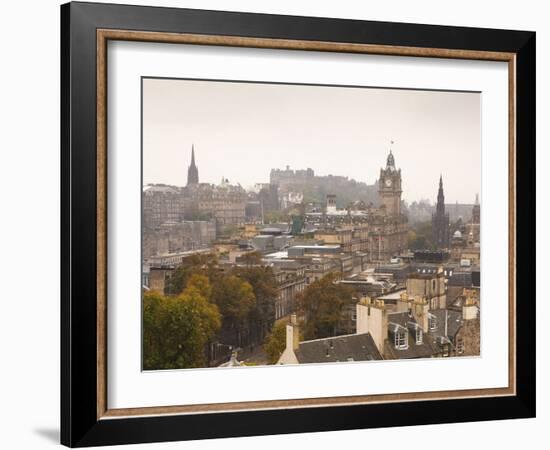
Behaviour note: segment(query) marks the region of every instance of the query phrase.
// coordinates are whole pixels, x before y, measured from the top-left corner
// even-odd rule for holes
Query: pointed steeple
[[[432,216],[432,231],[433,235],[432,239],[434,244],[440,249],[444,248],[448,248],[450,237],[449,218],[449,214],[445,212],[445,200],[443,186],[442,174],[440,174],[436,208],[435,212]]]
[[[395,160],[392,151],[391,147],[387,159],[386,169],[395,169]]]
[[[442,174],[440,174],[439,186],[437,200],[437,204],[436,209],[438,213],[444,214],[445,210],[445,200],[443,188]]]
[[[189,167],[188,168],[187,185],[195,185],[199,183],[199,180],[198,169],[195,163],[194,143],[193,145],[192,143],[192,148],[191,163]]]

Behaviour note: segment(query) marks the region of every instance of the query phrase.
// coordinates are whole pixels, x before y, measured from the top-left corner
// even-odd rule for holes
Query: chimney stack
[[[300,337],[299,336],[299,326],[297,322],[297,318],[296,314],[292,314],[290,319],[290,323],[286,327],[286,347],[295,351],[299,348]]]

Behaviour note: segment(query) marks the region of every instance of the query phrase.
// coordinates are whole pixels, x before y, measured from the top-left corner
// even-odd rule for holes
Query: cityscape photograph
[[[142,78],[142,299],[142,370],[154,370],[364,362],[391,360],[480,356],[481,120],[479,93],[344,86],[148,78]]]

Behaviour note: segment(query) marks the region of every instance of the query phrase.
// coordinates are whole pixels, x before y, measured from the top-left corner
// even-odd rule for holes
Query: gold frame
[[[515,140],[516,118],[516,53],[363,44],[239,37],[231,36],[168,33],[106,29],[97,29],[97,349],[98,353],[97,370],[97,419],[108,419],[133,416],[209,413],[250,410],[279,409],[413,401],[506,396],[516,395],[516,267],[515,263],[516,243],[515,227],[516,219],[516,174],[515,165],[516,153]],[[106,285],[107,263],[106,197],[107,145],[107,40],[113,40],[261,48],[406,56],[499,61],[508,63],[509,83],[509,201],[508,245],[509,249],[509,352],[508,387],[500,388],[440,391],[298,399],[238,402],[195,405],[156,406],[133,408],[107,409],[107,306]]]

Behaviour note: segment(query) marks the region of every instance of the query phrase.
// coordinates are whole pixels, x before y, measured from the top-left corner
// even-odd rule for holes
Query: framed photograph
[[[61,6],[62,277],[61,320],[61,442],[70,447],[535,417],[535,32],[84,3],[71,3]]]

